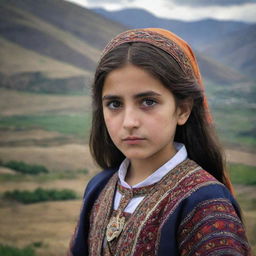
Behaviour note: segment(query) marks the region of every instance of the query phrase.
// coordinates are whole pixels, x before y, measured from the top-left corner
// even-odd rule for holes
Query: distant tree
[[[11,246],[5,245],[1,245],[0,243],[0,255],[3,256],[36,256],[35,251],[31,246],[26,246],[28,247],[22,248],[22,249]]]
[[[22,190],[6,191],[3,195],[4,198],[13,200],[26,204],[48,201],[53,201],[70,200],[78,198],[78,197],[74,191],[69,189],[55,190],[57,189],[47,189],[38,188],[34,191]]]
[[[21,161],[11,161],[4,163],[0,163],[3,166],[11,169],[15,171],[20,172],[24,174],[28,174],[35,175],[42,173],[49,173],[48,169],[45,167],[41,165],[31,165]]]

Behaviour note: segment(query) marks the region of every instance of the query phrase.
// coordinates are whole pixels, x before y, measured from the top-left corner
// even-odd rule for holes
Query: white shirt
[[[126,158],[121,164],[118,171],[119,180],[119,184],[124,187],[132,189],[133,188],[138,188],[154,184],[161,180],[163,177],[179,164],[185,160],[187,159],[187,151],[184,144],[180,143],[174,142],[174,145],[177,151],[177,153],[168,161],[155,171],[143,181],[132,186],[131,186],[125,182],[125,177],[130,163],[129,159]],[[134,211],[142,200],[143,200],[144,196],[138,196],[131,199],[124,211],[128,213],[133,213]],[[115,211],[118,207],[120,203],[122,195],[119,191],[116,191],[114,203],[114,209]]]

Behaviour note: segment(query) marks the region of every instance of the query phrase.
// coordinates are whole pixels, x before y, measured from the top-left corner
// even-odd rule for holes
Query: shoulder
[[[187,160],[187,164],[189,167],[187,172],[184,178],[185,182],[190,186],[190,191],[191,195],[194,191],[199,197],[199,195],[208,197],[221,196],[227,197],[229,198],[233,198],[226,186],[219,181],[212,175],[192,160]]]
[[[240,213],[239,206],[235,199],[224,185],[218,181],[210,174],[199,167],[198,169],[190,174],[191,189],[187,197],[183,200],[180,215],[181,213],[181,221],[178,228],[178,238],[181,255],[201,255],[209,251],[210,255],[249,255],[250,248],[246,236],[244,227],[240,217]]]
[[[210,185],[205,192],[199,191],[195,192],[192,197],[187,200],[187,204],[185,208],[186,214],[183,213],[183,218],[178,228],[178,242],[181,255],[250,255],[250,246],[247,239],[244,225],[239,217],[240,213],[238,209],[238,205],[231,195],[229,196],[227,192],[220,187]],[[215,189],[220,190],[216,193]],[[211,192],[215,193],[212,197]]]
[[[113,175],[113,174],[117,172],[117,169],[106,169],[104,170],[103,170],[99,173],[94,176],[88,183],[85,190],[84,195],[84,197],[89,194],[96,190],[101,190],[106,185],[109,180]]]
[[[233,196],[227,188],[227,187],[206,171],[201,167],[192,161],[190,162],[194,163],[191,173],[190,171],[187,176],[188,177],[184,177],[186,184],[189,184],[189,192],[183,203],[185,207],[187,212],[185,214],[190,211],[195,207],[202,202],[209,201],[214,201],[218,200],[222,201],[226,201],[233,205],[237,212],[239,208],[238,204]]]
[[[88,244],[84,241],[87,241],[88,237],[88,232],[90,225],[89,221],[90,217],[90,213],[95,201],[106,184],[116,171],[115,169],[108,169],[102,171],[93,177],[88,183],[85,190],[84,195],[83,204],[81,209],[80,216],[75,233],[71,242],[71,247],[72,255],[88,255]]]

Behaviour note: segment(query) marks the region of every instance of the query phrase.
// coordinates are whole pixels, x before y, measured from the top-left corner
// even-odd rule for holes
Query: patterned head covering
[[[111,40],[107,45],[103,51],[102,57],[118,46],[126,43],[137,42],[141,42],[150,44],[163,50],[172,56],[177,62],[181,68],[189,78],[195,78],[203,91],[205,90],[204,87],[199,69],[196,58],[190,46],[182,39],[170,31],[158,28],[147,28],[143,29],[135,29],[126,31],[121,33]],[[204,106],[208,122],[211,123],[212,119],[209,109],[206,97],[204,94]]]

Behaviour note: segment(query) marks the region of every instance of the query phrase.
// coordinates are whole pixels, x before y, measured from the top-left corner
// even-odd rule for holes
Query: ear
[[[193,100],[190,98],[179,103],[179,105],[177,109],[177,115],[178,113],[177,120],[177,124],[180,125],[184,125],[188,119],[191,113],[193,105]]]

